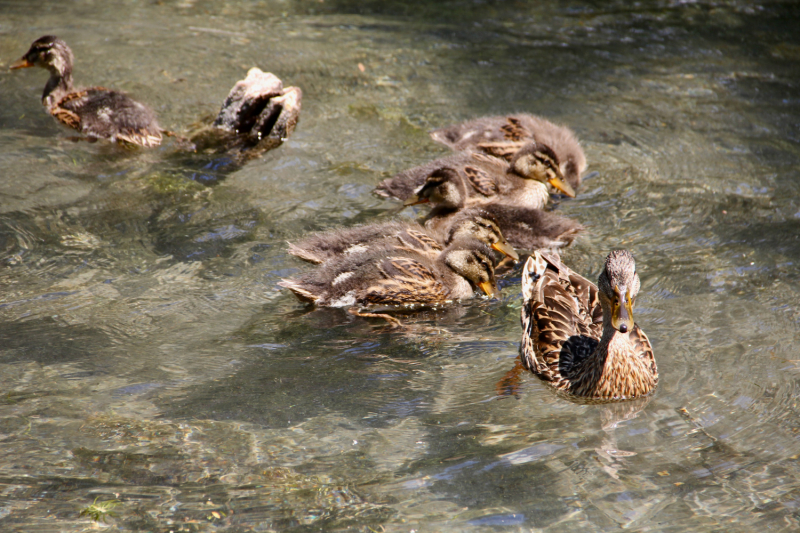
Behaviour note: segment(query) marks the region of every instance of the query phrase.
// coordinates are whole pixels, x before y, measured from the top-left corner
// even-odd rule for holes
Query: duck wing
[[[320,264],[340,256],[364,252],[372,247],[388,245],[396,249],[428,254],[436,257],[442,250],[441,242],[416,223],[390,221],[332,230],[307,236],[296,243],[288,243],[288,253],[311,263]]]
[[[467,180],[476,191],[482,195],[487,197],[491,197],[498,193],[497,188],[494,178],[485,171],[478,167],[470,165],[466,165],[463,169],[463,173]]]
[[[557,388],[567,388],[574,369],[596,349],[602,326],[602,310],[598,314],[599,302],[596,287],[586,279],[564,266],[557,257],[535,252],[526,264],[523,273],[523,289],[524,299],[521,318],[523,329],[521,352],[523,364],[530,370],[545,380],[553,382]],[[599,323],[595,322],[599,315]]]
[[[454,150],[461,150],[487,142],[518,142],[532,139],[533,132],[527,126],[524,120],[512,115],[513,116],[502,116],[482,117],[458,124],[434,130],[430,134],[433,140],[449,147]]]
[[[383,276],[366,289],[359,300],[366,304],[381,305],[398,305],[411,304],[432,305],[450,300],[450,292],[437,275],[430,269],[419,261],[408,257],[396,256],[386,258],[378,261],[377,266]]]
[[[489,154],[509,160],[526,142],[533,140],[533,134],[523,118],[513,116],[503,116],[483,117],[451,126],[435,130],[430,133],[433,140],[445,145],[454,150],[459,151],[470,148],[477,148]]]

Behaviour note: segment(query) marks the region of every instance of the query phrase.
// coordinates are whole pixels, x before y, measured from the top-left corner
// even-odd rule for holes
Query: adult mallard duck
[[[482,202],[468,197],[466,184],[461,176],[451,169],[445,168],[433,172],[405,203],[407,205],[418,203],[429,203],[434,207],[426,218],[425,225],[431,232],[448,233],[453,224],[478,212],[495,223],[511,245],[516,249],[530,250],[545,248],[553,249],[569,245],[583,229],[582,225],[568,218],[540,209],[504,204],[500,199]]]
[[[434,257],[438,256],[446,246],[457,240],[465,238],[474,238],[517,262],[520,258],[511,245],[507,242],[493,217],[478,209],[474,209],[457,217],[444,232],[428,230],[416,222],[402,221],[391,221],[337,229],[309,236],[296,243],[289,243],[288,253],[306,261],[320,264],[339,256],[365,252],[371,247],[391,246],[399,250],[407,250],[430,255]]]
[[[510,161],[475,151],[469,150],[433,161],[402,172],[381,182],[374,191],[379,196],[407,201],[428,178],[437,173],[448,172],[457,174],[467,186],[463,193],[468,197],[477,201],[499,200],[505,203],[541,209],[549,200],[548,184],[569,196],[575,196],[574,190],[564,179],[559,168],[555,154],[546,146],[532,141],[517,151]]]
[[[45,86],[42,101],[50,114],[63,124],[80,132],[92,141],[102,138],[123,144],[150,147],[158,146],[162,139],[162,131],[152,110],[120,92],[100,87],[74,89],[72,79],[73,53],[64,41],[54,36],[43,36],[32,43],[27,53],[9,68],[16,69],[38,66],[50,70],[50,77]]]
[[[514,114],[502,116],[482,117],[463,123],[435,130],[430,134],[434,140],[455,150],[476,149],[509,160],[525,145],[534,141],[550,148],[555,155],[555,160],[567,182],[576,190],[580,187],[582,173],[586,167],[586,158],[578,140],[569,128],[555,124],[541,117],[529,114]]]
[[[658,372],[651,344],[642,330],[634,323],[633,310],[640,283],[632,254],[625,249],[609,253],[596,286],[585,278],[573,272],[558,260],[537,252],[528,259],[523,269],[522,283],[523,303],[521,318],[523,331],[520,352],[522,365],[558,390],[571,396],[592,401],[624,400],[646,396],[653,392],[658,382]]]
[[[491,297],[498,293],[494,275],[492,253],[486,245],[474,239],[459,239],[448,246],[434,259],[427,255],[413,251],[399,250],[393,247],[374,247],[362,253],[340,256],[326,262],[316,269],[295,279],[283,279],[278,285],[289,289],[302,301],[325,307],[424,306],[435,306],[474,296],[473,285]]]

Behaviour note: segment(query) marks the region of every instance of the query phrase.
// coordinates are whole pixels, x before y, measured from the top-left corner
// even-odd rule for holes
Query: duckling
[[[571,245],[574,239],[586,228],[576,221],[549,211],[491,202],[466,209],[456,217],[450,216],[445,216],[440,212],[429,215],[426,225],[432,228],[441,227],[448,228],[448,220],[462,216],[469,216],[472,209],[477,209],[486,214],[488,218],[493,219],[505,236],[510,245],[517,249],[530,251],[540,249],[557,249]]]
[[[433,140],[457,151],[473,148],[500,157],[510,160],[518,150],[530,141],[534,140],[550,148],[555,154],[562,174],[573,189],[577,190],[581,182],[581,174],[586,170],[586,159],[582,148],[574,133],[569,128],[555,124],[541,117],[529,114],[516,114],[512,115],[484,117],[448,127],[435,130],[430,133]]]
[[[449,226],[446,232],[437,232],[424,228],[416,222],[394,221],[375,223],[329,231],[309,236],[295,244],[289,243],[288,253],[306,261],[320,264],[339,256],[363,252],[374,246],[393,246],[400,250],[409,250],[435,257],[439,255],[444,247],[459,239],[468,237],[476,239],[515,261],[519,261],[519,256],[503,236],[493,218],[476,209],[464,216],[458,216]]]
[[[570,219],[545,210],[506,204],[499,200],[484,202],[477,202],[468,198],[466,185],[460,175],[452,169],[445,168],[433,172],[411,197],[406,200],[406,205],[429,202],[434,206],[425,220],[425,227],[434,232],[447,233],[453,223],[460,219],[472,217],[477,213],[495,223],[511,245],[516,249],[533,250],[542,248],[555,249],[569,245],[585,227]]]
[[[376,246],[362,253],[339,256],[323,264],[315,270],[294,279],[284,279],[277,285],[290,289],[301,301],[324,307],[405,306],[436,306],[456,300],[473,297],[473,285],[491,297],[499,293],[495,280],[491,250],[484,244],[472,238],[463,238],[452,243],[435,258],[410,250],[401,250],[393,246]]]
[[[11,65],[11,70],[38,66],[51,71],[43,92],[42,101],[50,114],[63,124],[80,132],[93,142],[101,138],[122,144],[149,147],[157,146],[161,143],[163,131],[159,126],[152,110],[120,92],[100,87],[74,89],[72,79],[73,53],[64,41],[54,36],[48,35],[35,40],[26,54],[19,60]]]
[[[402,172],[389,179],[382,181],[375,190],[376,194],[383,197],[392,197],[407,201],[414,196],[414,191],[424,184],[427,178],[433,175],[450,172],[459,175],[468,186],[465,190],[468,198],[483,201],[501,199],[506,203],[536,208],[543,207],[549,200],[548,183],[568,195],[574,197],[574,192],[569,184],[563,179],[554,154],[547,146],[532,142],[516,152],[510,162],[477,151],[465,151],[455,155],[439,159]]]
[[[249,70],[245,79],[237,81],[226,98],[212,126],[203,128],[192,136],[192,141],[199,152],[216,151],[221,144],[226,152],[241,159],[249,159],[278,146],[292,134],[298,122],[302,104],[302,92],[300,88],[292,86],[284,87],[282,81],[272,73],[260,71],[256,66]]]
[[[647,396],[655,390],[659,377],[651,344],[644,332],[634,323],[633,310],[640,283],[632,254],[626,250],[617,250],[608,255],[596,286],[562,264],[560,260],[537,252],[527,260],[523,270],[522,283],[523,303],[521,318],[523,331],[520,352],[523,366],[553,387],[571,397],[594,401],[623,400]]]

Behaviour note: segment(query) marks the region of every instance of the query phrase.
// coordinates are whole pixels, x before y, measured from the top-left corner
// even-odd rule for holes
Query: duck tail
[[[289,279],[284,279],[278,282],[278,286],[286,288],[293,292],[300,301],[308,303],[316,303],[320,297],[314,294],[305,288],[297,281]]]

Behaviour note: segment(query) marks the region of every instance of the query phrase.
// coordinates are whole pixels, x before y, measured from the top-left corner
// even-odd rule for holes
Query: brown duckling
[[[237,81],[226,98],[212,126],[202,128],[192,135],[191,141],[198,151],[206,152],[223,150],[241,160],[249,159],[278,146],[290,136],[298,123],[302,104],[302,92],[300,88],[292,86],[284,87],[283,82],[275,75],[254,67],[249,70],[245,79]]]
[[[49,70],[50,74],[43,93],[42,102],[50,114],[63,124],[80,132],[92,141],[102,138],[122,144],[154,147],[161,143],[163,130],[159,126],[152,110],[120,92],[100,87],[74,89],[72,79],[73,53],[64,41],[54,36],[43,36],[32,43],[27,53],[9,68],[16,69],[38,66]]]
[[[459,239],[448,246],[435,258],[410,250],[401,250],[391,246],[376,246],[362,253],[339,256],[326,262],[316,269],[297,278],[281,280],[278,285],[289,289],[302,301],[326,307],[402,306],[436,306],[456,300],[473,297],[473,285],[491,297],[498,294],[494,273],[492,253],[486,245],[474,239]]]
[[[469,199],[466,192],[467,186],[459,174],[450,169],[442,169],[434,172],[405,203],[409,205],[414,203],[429,202],[434,207],[426,218],[425,227],[432,231],[446,234],[456,220],[473,216],[478,213],[495,223],[511,245],[516,249],[531,250],[543,248],[554,249],[569,245],[584,228],[578,222],[545,210],[506,204],[500,201],[478,202]]]
[[[659,376],[651,344],[645,334],[634,321],[632,312],[640,286],[633,256],[628,250],[617,250],[608,255],[596,286],[585,278],[573,272],[556,259],[537,252],[524,265],[522,281],[523,304],[521,318],[523,331],[520,352],[522,365],[556,389],[574,397],[597,401],[623,400],[647,396],[655,390]]]
[[[405,201],[412,197],[417,189],[424,184],[426,179],[435,173],[443,171],[457,173],[468,187],[466,193],[468,197],[483,201],[499,199],[505,203],[537,208],[543,207],[549,200],[548,183],[568,196],[574,196],[574,190],[563,178],[554,152],[546,146],[532,141],[516,152],[509,162],[497,157],[470,150],[436,160],[402,172],[381,182],[374,191],[378,196],[395,198]]]
[[[555,159],[564,177],[575,191],[580,187],[581,175],[586,170],[586,159],[582,148],[574,133],[567,127],[555,124],[543,118],[534,115],[522,113],[502,116],[483,117],[448,127],[435,130],[430,134],[434,140],[455,150],[476,149],[509,160],[526,144],[532,141],[536,141],[550,148],[556,155]]]
[[[289,243],[288,253],[306,261],[320,264],[339,256],[363,252],[374,246],[392,246],[399,250],[409,250],[437,257],[443,249],[454,241],[464,238],[474,238],[515,261],[519,261],[519,256],[503,236],[501,230],[492,218],[476,209],[463,216],[456,217],[445,232],[432,231],[415,222],[403,221],[389,221],[333,230],[308,236],[295,244]]]
[[[522,250],[551,249],[557,249],[571,245],[574,240],[584,229],[582,225],[574,220],[542,209],[536,209],[492,202],[468,208],[454,217],[440,215],[429,217],[430,227],[443,226],[447,227],[447,220],[463,216],[469,216],[471,210],[476,209],[484,213],[497,224],[511,245]]]

